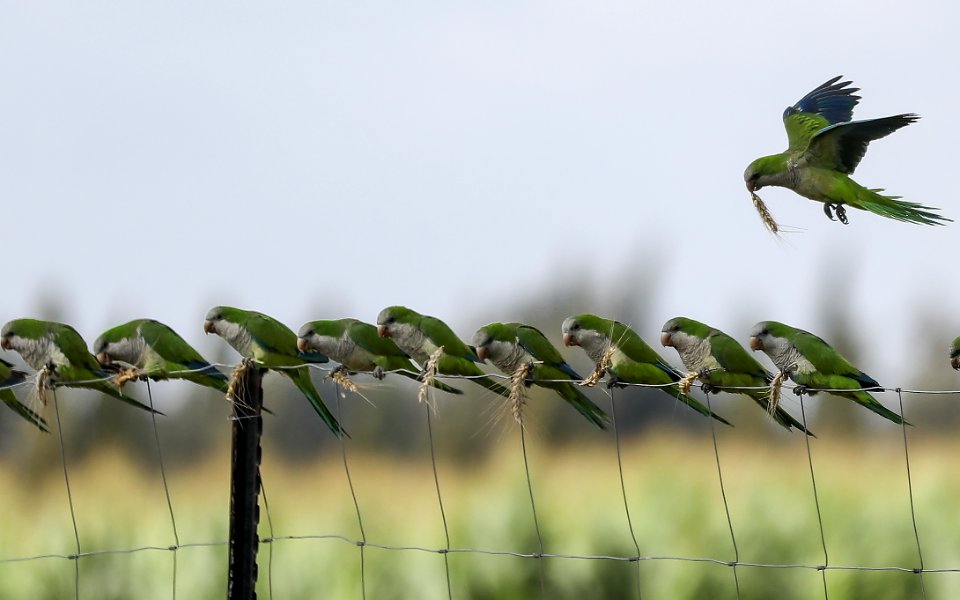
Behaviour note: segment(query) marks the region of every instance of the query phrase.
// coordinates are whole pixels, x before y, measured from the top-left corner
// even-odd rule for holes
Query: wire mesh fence
[[[805,562],[744,560],[737,538],[743,526],[732,516],[729,484],[724,481],[732,466],[725,458],[717,422],[709,418],[709,440],[716,476],[715,499],[722,504],[729,554],[700,556],[661,553],[644,542],[644,532],[636,530],[635,513],[644,509],[631,494],[632,487],[625,480],[624,443],[617,419],[623,388],[656,388],[664,385],[620,384],[602,389],[609,402],[614,456],[622,515],[606,514],[609,530],[627,534],[630,550],[620,553],[570,552],[552,548],[540,507],[564,502],[562,497],[538,495],[537,470],[529,459],[528,430],[521,417],[511,426],[509,434],[517,437],[517,461],[522,463],[524,493],[528,501],[529,542],[522,548],[458,545],[453,538],[444,499],[451,489],[440,473],[435,431],[438,398],[432,389],[425,402],[411,402],[411,409],[422,412],[428,439],[434,506],[421,506],[424,513],[435,513],[443,534],[442,544],[432,545],[391,543],[367,532],[363,498],[354,483],[352,472],[358,468],[352,456],[352,439],[340,438],[339,452],[358,536],[326,531],[276,532],[274,523],[285,516],[272,513],[268,499],[269,477],[263,478],[260,501],[265,517],[260,526],[267,529],[261,537],[261,593],[273,598],[276,548],[312,543],[336,546],[336,553],[355,553],[359,566],[356,594],[365,599],[372,588],[383,589],[376,569],[369,566],[369,551],[439,556],[442,560],[442,572],[438,584],[446,598],[458,597],[457,572],[451,567],[451,557],[510,557],[535,565],[535,579],[525,590],[541,597],[558,597],[558,588],[550,580],[559,563],[600,563],[630,565],[629,597],[650,597],[649,582],[658,578],[656,564],[712,565],[728,570],[729,590],[717,597],[758,597],[742,585],[744,570],[802,571],[819,574],[820,590],[802,597],[848,597],[840,587],[830,585],[831,574],[854,571],[866,573],[902,573],[916,578],[916,597],[942,597],[928,591],[927,578],[933,575],[960,574],[960,565],[926,565],[924,539],[918,526],[910,447],[917,430],[901,423],[898,443],[904,464],[902,492],[907,498],[912,533],[913,559],[891,564],[853,564],[832,560],[817,475],[822,466],[812,450],[818,439],[803,434],[807,476],[809,480],[808,500],[816,519],[807,524],[818,533],[821,559]],[[81,597],[81,563],[96,557],[170,553],[169,597],[195,597],[177,581],[182,568],[178,556],[196,549],[225,547],[228,540],[183,541],[176,516],[192,509],[179,505],[177,512],[167,480],[157,414],[151,414],[152,438],[147,443],[154,445],[169,519],[169,533],[155,544],[132,547],[91,547],[81,543],[83,536],[77,524],[75,495],[71,483],[71,458],[65,450],[64,433],[69,427],[62,419],[56,385],[49,394],[64,483],[74,542],[71,548],[51,548],[40,554],[21,556],[0,556],[0,570],[28,562],[58,560],[72,563],[75,597]],[[880,388],[871,391],[895,392],[900,413],[906,420],[904,395],[918,398],[960,394],[960,390],[931,390]],[[339,420],[344,413],[343,400],[363,393],[341,378],[336,380],[335,413]],[[800,421],[807,429],[809,392],[830,392],[831,390],[799,390]],[[154,408],[154,385],[144,382],[150,408]],[[954,537],[953,532],[938,531],[937,546]],[[318,365],[307,366],[329,377],[334,370]],[[708,409],[713,410],[712,394],[704,394]],[[471,378],[438,375],[437,379],[467,379]],[[488,375],[509,382],[510,376]],[[563,524],[552,523],[548,529],[554,531]],[[389,380],[374,385],[391,386]],[[948,512],[953,506],[938,507]],[[236,365],[216,365],[233,369]],[[784,389],[796,389],[788,383]],[[889,494],[901,493],[891,488]]]

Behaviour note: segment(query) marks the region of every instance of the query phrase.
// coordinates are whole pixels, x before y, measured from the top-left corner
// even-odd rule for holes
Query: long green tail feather
[[[901,416],[885,407],[870,394],[866,392],[858,392],[853,395],[856,401],[873,412],[899,425],[903,424],[912,425],[912,424],[904,420]]]
[[[729,426],[734,426],[730,422],[710,410],[704,405],[692,397],[681,392],[678,385],[672,385],[662,388],[668,394],[705,416],[711,416],[715,419]]]
[[[432,387],[452,394],[462,395],[464,392],[457,388],[448,385],[436,379],[432,383]],[[398,371],[398,373],[415,381],[420,381],[419,375],[408,371]]]
[[[940,209],[912,202],[902,201],[900,196],[890,196],[882,195],[883,189],[862,189],[857,195],[857,204],[850,205],[889,218],[904,222],[931,225],[943,225],[952,220],[934,212]]]
[[[46,422],[43,417],[15,399],[11,400],[3,399],[3,402],[13,411],[45,433],[50,433]]]
[[[342,436],[350,437],[345,430],[343,430],[337,420],[324,403],[312,381],[308,369],[303,368],[299,369],[286,369],[279,371],[290,378],[309,401],[317,413],[332,432],[339,438]]]

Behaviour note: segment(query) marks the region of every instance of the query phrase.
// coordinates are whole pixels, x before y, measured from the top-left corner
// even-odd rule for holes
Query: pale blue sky
[[[37,299],[48,289],[63,294],[70,320],[89,339],[120,319],[148,316],[167,322],[205,350],[200,321],[210,305],[230,304],[267,311],[295,328],[308,319],[350,315],[372,321],[386,304],[404,304],[447,319],[465,338],[478,326],[477,315],[505,321],[496,306],[546,286],[587,281],[621,295],[616,275],[645,261],[665,261],[648,310],[659,321],[682,313],[728,329],[756,310],[755,320],[772,318],[816,330],[818,282],[828,256],[853,279],[856,327],[871,328],[871,373],[892,385],[919,306],[948,310],[960,293],[952,262],[960,228],[910,226],[852,210],[849,227],[827,221],[820,206],[778,188],[761,191],[778,221],[806,230],[778,243],[763,229],[742,183],[742,172],[752,158],[784,149],[781,110],[824,80],[842,73],[862,88],[859,119],[917,111],[923,120],[873,145],[857,172],[859,181],[939,208],[960,220],[954,182],[960,89],[956,81],[958,7],[949,2],[809,2],[804,4],[667,2],[388,3],[288,2],[280,4],[233,2],[6,2],[0,11],[0,185],[7,282],[0,300],[0,321],[38,314]],[[946,342],[960,332],[959,317],[938,333]],[[336,314],[313,314],[321,302]]]

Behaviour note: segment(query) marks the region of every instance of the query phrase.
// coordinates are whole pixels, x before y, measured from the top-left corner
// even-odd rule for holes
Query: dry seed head
[[[612,343],[605,351],[601,358],[601,360],[596,363],[595,369],[587,378],[582,381],[579,385],[587,387],[591,387],[597,384],[604,375],[611,365],[612,356],[615,351],[615,347]]]
[[[684,395],[688,395],[692,386],[693,382],[699,378],[699,372],[688,372],[685,376],[678,381],[678,383],[680,390]]]
[[[780,402],[782,394],[782,385],[788,374],[787,371],[781,371],[772,379],[770,386],[770,392],[768,408],[768,413],[772,416],[775,414]]]
[[[776,236],[779,236],[780,229],[777,223],[761,198],[756,193],[751,192],[752,199],[754,206],[768,230]]]
[[[435,380],[439,361],[443,353],[444,347],[440,346],[429,358],[424,368],[423,379],[418,394],[418,402],[429,402],[429,391]]]
[[[116,376],[115,381],[116,386],[122,390],[123,386],[129,381],[138,379],[142,375],[141,371],[135,368],[122,369]]]
[[[523,407],[526,401],[526,381],[533,367],[533,363],[527,362],[519,366],[511,375],[511,381],[509,399],[512,413],[515,421],[522,427],[523,425]]]

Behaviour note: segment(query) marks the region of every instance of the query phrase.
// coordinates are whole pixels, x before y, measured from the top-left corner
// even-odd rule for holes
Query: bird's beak
[[[761,340],[756,336],[752,336],[749,341],[750,348],[754,351],[758,351],[763,349],[763,344]]]
[[[672,346],[671,339],[671,334],[666,331],[662,331],[660,338],[661,344],[666,347]]]
[[[751,193],[753,193],[759,188],[754,181],[748,181],[746,182],[746,186],[747,190]]]
[[[960,355],[951,358],[951,364],[952,368],[956,370],[960,370]]]
[[[1,337],[3,338],[0,338],[0,348],[4,349],[5,350],[11,350],[11,345],[9,341],[9,338],[5,337]]]
[[[309,350],[308,345],[308,341],[303,338],[297,338],[297,347],[300,352],[306,352]]]
[[[203,329],[206,334],[215,333],[215,329],[213,321],[209,320],[205,320]]]
[[[476,352],[477,356],[482,360],[480,361],[486,361],[489,357],[489,352],[485,346],[481,346],[476,348]]]
[[[102,366],[106,366],[110,365],[112,361],[109,355],[105,352],[101,352],[96,355],[96,359]]]
[[[379,325],[378,328],[378,335],[382,338],[390,337],[389,332],[389,331],[386,325]]]
[[[568,333],[563,333],[563,342],[566,347],[570,347],[578,345],[576,338],[572,334]]]

